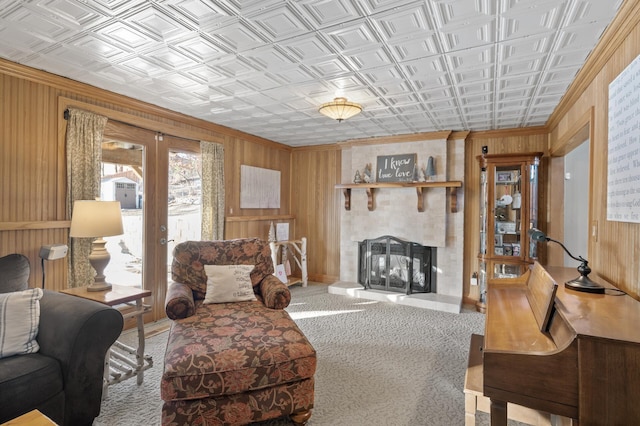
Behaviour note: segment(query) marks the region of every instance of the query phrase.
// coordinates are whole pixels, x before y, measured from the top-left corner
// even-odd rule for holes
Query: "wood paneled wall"
[[[290,239],[294,239],[295,235],[296,223],[295,218],[291,215],[265,215],[263,216],[239,216],[227,217],[225,221],[225,238],[229,239],[251,237],[259,237],[267,240],[271,222],[274,226],[278,223],[288,223]]]
[[[489,154],[500,154],[524,152],[543,152],[546,157],[547,152],[548,138],[545,128],[540,128],[513,129],[497,131],[477,132],[471,132],[466,140],[465,149],[465,175],[464,184],[465,206],[465,224],[464,271],[463,271],[465,303],[472,303],[478,300],[479,295],[478,286],[470,286],[470,278],[473,272],[478,272],[479,231],[480,227],[479,219],[480,215],[480,170],[479,163],[476,157],[482,154],[482,146],[487,146]],[[546,213],[548,203],[547,188],[548,159],[543,158],[541,164],[541,170],[539,186],[540,191],[539,206],[539,222],[544,224],[546,220]]]
[[[305,148],[295,148],[293,152],[292,195],[292,212],[296,218],[297,237],[307,236],[310,242],[309,257],[310,271],[314,271],[313,279],[322,281],[315,271],[324,271],[327,283],[339,279],[340,211],[344,205],[341,192],[335,189],[334,185],[341,182],[341,153],[339,144]],[[512,129],[489,132],[470,132],[466,139],[464,192],[465,206],[464,289],[466,303],[472,303],[478,298],[477,287],[470,287],[470,277],[472,272],[477,270],[477,258],[479,243],[479,166],[476,156],[480,155],[482,146],[487,145],[490,153],[536,152],[548,152],[548,135],[544,127],[522,129]],[[548,200],[547,193],[548,179],[545,171],[547,160],[543,159],[542,174],[540,184],[540,222],[545,223]],[[417,135],[403,135],[390,138],[373,138],[352,143],[368,143],[372,144],[398,142],[414,140]]]
[[[29,257],[31,266],[30,287],[40,287],[42,282],[42,270],[38,253],[42,245],[66,242],[69,222],[59,213],[65,209],[64,197],[66,188],[60,188],[60,176],[66,172],[59,167],[63,153],[56,144],[57,126],[56,108],[58,91],[31,81],[0,74],[0,254],[21,253]],[[58,260],[45,262],[47,283],[66,281],[66,262]],[[58,196],[62,191],[63,199]]]
[[[339,215],[343,204],[340,191],[333,189],[340,180],[341,149],[334,145],[293,149],[282,145],[69,80],[0,59],[0,255],[16,252],[27,254],[32,264],[31,286],[40,286],[42,275],[38,255],[40,245],[67,241],[69,223],[65,211],[65,171],[64,148],[60,143],[61,115],[59,99],[64,97],[137,118],[145,127],[187,138],[204,139],[224,143],[226,152],[227,238],[250,236],[266,237],[270,222],[289,221],[294,238],[305,236],[309,239],[309,272],[312,279],[329,282],[339,278]],[[554,223],[557,202],[550,198],[549,155],[564,155],[575,140],[572,133],[584,130],[585,116],[589,126],[591,144],[590,218],[598,233],[590,239],[588,258],[593,269],[637,297],[640,292],[640,269],[636,254],[640,248],[640,224],[606,222],[606,164],[608,85],[640,52],[640,1],[625,0],[619,13],[545,127],[494,132],[473,132],[467,137],[465,173],[465,233],[464,266],[465,294],[469,302],[477,298],[476,288],[469,285],[469,278],[476,269],[478,244],[478,164],[476,158],[485,144],[491,153],[543,151],[548,157],[543,162],[540,207],[540,223]],[[256,210],[239,208],[240,164],[281,170],[282,176],[282,205],[280,209]],[[47,287],[57,289],[66,283],[66,260],[46,263]]]
[[[315,147],[299,148],[294,150],[292,158],[292,212],[296,219],[296,238],[307,237],[308,241],[307,257],[308,261],[309,276],[311,280],[330,283],[338,280],[340,275],[340,209],[343,208],[342,193],[335,188],[335,184],[340,183],[341,175],[341,151],[337,145],[324,145]]]
[[[571,149],[577,133],[583,131],[585,120],[589,124],[590,148],[590,181],[588,186],[590,195],[590,235],[587,260],[593,270],[638,299],[640,295],[640,263],[637,256],[640,251],[640,224],[606,221],[607,190],[608,96],[608,85],[630,63],[640,54],[640,3],[636,0],[627,0],[622,5],[618,14],[602,36],[601,40],[549,121],[550,137],[550,150],[552,155],[563,155]],[[551,216],[550,221],[562,219]]]
[[[228,136],[225,140],[225,163],[226,211],[225,216],[229,217],[244,216],[256,217],[289,214],[291,207],[290,191],[291,169],[291,148],[273,143],[269,145],[256,144],[250,141]],[[281,172],[281,207],[277,209],[240,209],[240,165],[246,165],[277,170]],[[244,236],[258,236],[266,238],[267,234],[262,235],[241,235]]]
[[[291,212],[291,151],[290,147],[177,113],[90,86],[0,59],[0,256],[16,252],[29,256],[32,269],[30,287],[41,286],[42,275],[38,253],[41,245],[68,242],[69,223],[66,212],[66,166],[64,140],[66,122],[62,117],[65,104],[76,103],[114,119],[167,134],[190,139],[220,142],[225,145],[226,203],[226,215],[232,218],[227,233],[228,238],[246,236],[267,237],[269,223],[264,217],[291,222],[295,233],[295,222]],[[282,178],[281,208],[264,210],[239,209],[240,169],[241,164],[280,170]],[[66,288],[66,259],[46,262],[46,287],[55,290]],[[160,289],[153,297],[163,302],[165,289]],[[161,309],[157,309],[157,315],[161,317]]]

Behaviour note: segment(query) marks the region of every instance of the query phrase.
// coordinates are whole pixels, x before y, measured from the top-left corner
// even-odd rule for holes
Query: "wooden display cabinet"
[[[486,285],[488,280],[496,278],[512,278],[522,275],[537,257],[536,243],[529,240],[528,230],[538,226],[538,183],[541,152],[532,153],[504,154],[485,154],[477,157],[481,167],[480,186],[480,232],[478,282],[480,293],[477,309],[484,313],[486,299]]]

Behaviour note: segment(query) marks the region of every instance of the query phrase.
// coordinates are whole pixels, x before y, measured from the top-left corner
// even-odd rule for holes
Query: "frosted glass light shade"
[[[99,237],[120,235],[123,234],[123,228],[120,201],[79,200],[74,202],[70,231],[70,237]]]
[[[346,98],[342,97],[336,97],[334,101],[323,104],[318,111],[325,116],[338,120],[340,122],[356,115],[362,111],[362,106],[356,103],[348,102]]]

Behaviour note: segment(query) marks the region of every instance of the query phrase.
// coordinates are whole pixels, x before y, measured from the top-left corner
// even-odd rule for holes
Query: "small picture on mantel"
[[[417,154],[413,153],[414,154],[403,154],[383,156],[377,156],[377,169],[376,178],[377,182],[412,182],[414,179],[414,172],[417,158]]]

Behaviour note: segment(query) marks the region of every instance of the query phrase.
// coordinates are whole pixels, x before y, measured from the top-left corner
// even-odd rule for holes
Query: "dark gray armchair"
[[[123,318],[119,311],[99,303],[52,291],[45,290],[40,303],[40,321],[37,339],[40,349],[37,353],[0,358],[0,424],[34,409],[39,410],[59,425],[68,426],[91,425],[95,417],[100,413],[105,355],[123,329]],[[30,270],[28,259],[24,255],[12,254],[0,258],[0,293],[18,291],[27,289]]]

